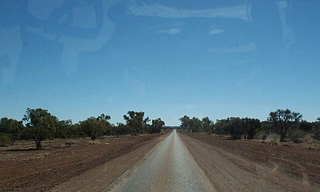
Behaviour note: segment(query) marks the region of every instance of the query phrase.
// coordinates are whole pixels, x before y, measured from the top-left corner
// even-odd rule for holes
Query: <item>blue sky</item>
[[[44,108],[60,119],[71,119],[74,123],[92,116],[97,116],[103,113],[110,115],[112,123],[123,122],[123,116],[128,110],[143,111],[152,119],[160,117],[169,125],[180,125],[179,118],[185,115],[202,118],[206,116],[214,120],[233,116],[258,118],[265,121],[270,111],[287,108],[302,113],[305,120],[314,121],[320,116],[320,35],[320,3],[316,1],[278,1],[248,0],[236,1],[150,0],[133,0],[93,1],[89,0],[67,1],[6,0],[1,2],[0,61],[0,117],[21,119],[27,108]]]

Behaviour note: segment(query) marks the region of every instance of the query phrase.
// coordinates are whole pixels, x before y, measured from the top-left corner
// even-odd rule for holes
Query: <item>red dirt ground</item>
[[[258,163],[266,165],[271,168],[276,169],[281,173],[293,178],[302,180],[308,184],[320,189],[320,150],[314,149],[305,149],[298,147],[288,146],[272,145],[265,143],[261,143],[256,141],[244,140],[228,140],[227,138],[221,137],[200,133],[193,133],[187,135],[207,144],[214,146],[218,148],[231,153],[242,157],[252,162]]]
[[[77,139],[72,141],[60,139],[43,142],[44,150],[21,150],[23,148],[30,147],[34,143],[30,142],[20,143],[19,146],[20,150],[8,150],[0,149],[0,191],[46,191],[70,179],[109,161],[132,151],[155,140],[165,133],[155,135],[146,135],[135,137],[128,136],[119,138],[113,137],[109,137],[93,143],[88,139]],[[73,146],[66,147],[71,144]],[[118,178],[116,175],[114,179]]]

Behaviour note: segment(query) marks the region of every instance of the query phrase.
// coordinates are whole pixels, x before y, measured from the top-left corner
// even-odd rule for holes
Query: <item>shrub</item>
[[[11,141],[9,137],[6,135],[8,134],[0,133],[0,147],[6,147],[10,145]]]
[[[320,141],[320,129],[315,129],[311,132],[313,132],[313,138],[317,140],[318,141]]]
[[[304,137],[306,134],[304,131],[297,129],[295,129],[290,132],[290,136],[291,140],[295,143],[300,143],[300,139]]]
[[[261,130],[263,131],[259,131],[258,134],[257,132],[254,138],[261,140],[266,140],[267,136],[267,132],[265,130]]]
[[[279,142],[281,137],[279,134],[273,133],[269,133],[267,137],[266,136],[266,141],[272,143]]]

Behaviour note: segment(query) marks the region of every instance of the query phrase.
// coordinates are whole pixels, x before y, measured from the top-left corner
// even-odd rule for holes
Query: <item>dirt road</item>
[[[65,142],[69,144],[70,140],[44,141],[45,150],[0,150],[0,191],[7,191],[93,191],[174,191],[315,191],[320,191],[320,151],[258,143],[253,141],[237,140],[230,140],[201,133],[181,134],[175,131],[171,133],[164,133],[157,135],[148,135],[136,137],[125,137],[119,138],[109,137],[94,144],[84,139],[78,139],[71,147],[65,147]],[[128,170],[132,170],[127,176],[112,184]]]
[[[90,140],[84,139],[75,139],[71,147],[65,147],[65,142],[70,142],[67,140],[49,140],[43,142],[44,150],[0,150],[0,191],[87,191],[101,191],[113,182],[165,138],[168,133],[161,133],[162,134],[140,136],[138,137],[108,137],[92,144]],[[31,147],[24,142],[23,146]]]
[[[155,150],[145,162],[139,167],[135,171],[131,176],[123,181],[117,186],[115,187],[113,191],[120,192],[126,191],[130,192],[141,191],[191,191],[215,191],[210,182],[204,173],[194,160],[181,140],[175,130],[155,149]]]
[[[289,152],[290,148],[279,146],[276,147],[263,144],[256,144],[252,142],[226,140],[216,137],[200,134],[177,134],[175,130],[171,135],[166,138],[155,150],[146,161],[141,164],[133,173],[113,188],[113,191],[210,191],[319,191],[319,187],[317,182],[320,175],[307,169],[299,160],[299,155],[304,154],[304,158],[315,159],[311,162],[317,163],[319,154],[318,150],[311,152],[307,150],[293,148],[290,150],[298,153],[296,154]],[[319,168],[319,165],[314,165],[314,169]],[[282,156],[280,161],[278,156]]]
[[[319,151],[279,146],[272,146],[265,144],[248,141],[234,141],[203,134],[189,134],[191,135],[180,134],[182,140],[198,164],[205,173],[217,191],[320,191],[319,182],[320,177],[319,170]]]

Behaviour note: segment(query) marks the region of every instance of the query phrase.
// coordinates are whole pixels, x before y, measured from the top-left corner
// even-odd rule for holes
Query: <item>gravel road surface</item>
[[[251,151],[250,152],[251,158],[237,151],[233,150],[236,146],[228,147],[226,143],[229,142],[234,143],[238,141],[226,140],[219,144],[218,142],[213,145],[211,145],[204,143],[185,134],[180,134],[181,139],[198,164],[207,176],[214,187],[217,191],[232,191],[236,192],[243,191],[254,191],[259,192],[263,191],[292,192],[308,192],[319,191],[316,186],[311,185],[307,176],[303,174],[301,177],[295,177],[285,172],[283,162],[273,162],[273,166],[267,166],[267,161],[261,162],[252,159],[258,155]],[[270,152],[263,155],[267,158],[272,159],[273,157],[272,153]],[[246,150],[250,150],[251,145],[246,146],[242,143],[242,147]],[[293,168],[299,170],[299,166]],[[292,163],[298,164],[296,161]]]
[[[155,149],[155,150],[144,163],[133,172],[129,177],[122,181],[119,185],[114,187],[113,191],[128,191],[132,192],[139,191],[182,191],[186,192],[191,191],[215,191],[209,180],[200,167],[199,167],[178,135],[175,130]]]

